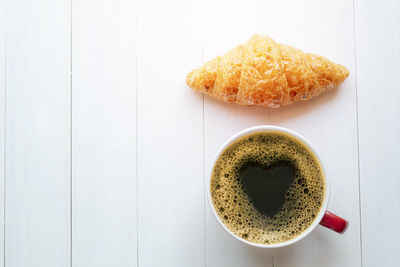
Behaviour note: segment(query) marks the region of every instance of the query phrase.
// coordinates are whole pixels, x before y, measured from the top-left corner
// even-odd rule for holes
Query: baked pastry
[[[210,60],[201,67],[190,72],[186,78],[186,83],[196,91],[204,93],[219,100],[230,103],[237,103],[243,105],[253,105],[266,106],[274,108],[302,100],[308,100],[339,85],[348,77],[349,71],[343,66],[332,62],[321,56],[305,53],[300,50],[290,46],[276,43],[273,39],[266,36],[254,35],[249,41],[234,48],[224,55]]]

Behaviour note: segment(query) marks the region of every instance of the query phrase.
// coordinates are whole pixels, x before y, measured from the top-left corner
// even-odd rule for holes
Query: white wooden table
[[[346,0],[319,1],[237,0],[137,0],[0,0],[0,222],[0,267],[201,266],[350,266],[399,266],[400,215],[400,2],[395,0],[380,1]],[[205,197],[205,178],[212,156],[225,139],[242,129],[259,124],[270,124],[288,127],[307,137],[317,148],[325,160],[331,180],[330,210],[348,219],[351,225],[343,236],[319,227],[310,236],[290,247],[273,250],[249,248],[227,235],[213,218]],[[228,105],[192,92],[185,84],[185,76],[189,70],[247,40],[256,32],[268,34],[277,41],[323,55],[348,67],[352,73],[342,86],[311,101],[275,110]]]

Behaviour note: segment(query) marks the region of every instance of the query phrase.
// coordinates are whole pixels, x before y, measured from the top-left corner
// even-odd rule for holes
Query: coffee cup
[[[340,233],[344,233],[348,226],[348,222],[327,210],[329,195],[329,181],[325,166],[320,156],[309,141],[294,131],[282,127],[272,126],[255,126],[239,132],[228,139],[217,151],[211,163],[207,191],[211,210],[219,224],[233,237],[248,245],[264,248],[274,248],[290,245],[302,239],[312,232],[318,224]]]

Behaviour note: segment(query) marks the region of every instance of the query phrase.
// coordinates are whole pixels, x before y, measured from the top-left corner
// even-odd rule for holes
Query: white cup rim
[[[276,248],[290,245],[302,239],[315,229],[322,219],[327,209],[329,197],[329,181],[327,175],[326,169],[320,155],[308,140],[299,134],[289,129],[282,127],[270,125],[260,125],[245,129],[235,134],[225,141],[223,145],[217,151],[211,163],[207,181],[208,182],[207,187],[209,204],[216,219],[225,231],[238,240],[250,246],[262,248]],[[298,140],[308,148],[317,158],[320,164],[324,174],[325,190],[324,199],[318,214],[311,225],[299,235],[292,239],[284,242],[273,244],[262,244],[250,242],[238,236],[229,230],[225,224],[221,220],[218,215],[212,202],[210,185],[212,174],[215,164],[225,149],[240,137],[257,132],[278,132],[286,134]]]

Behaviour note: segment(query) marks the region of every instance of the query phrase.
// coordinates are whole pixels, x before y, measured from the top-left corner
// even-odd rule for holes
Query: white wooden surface
[[[127,1],[84,1],[72,2],[72,151],[72,266],[135,266],[137,261],[137,216],[136,119],[136,36],[135,2]]]
[[[400,77],[400,4],[394,0],[379,1],[254,0],[244,1],[178,0],[96,1],[55,0],[0,0],[0,222],[0,267],[85,266],[376,266],[397,266],[400,210],[400,170],[397,162],[400,155],[400,109],[398,104]],[[226,234],[212,217],[205,195],[206,176],[212,156],[224,140],[239,130],[259,124],[273,124],[290,128],[306,136],[317,148],[326,162],[331,184],[329,209],[349,220],[351,226],[343,236],[319,227],[305,239],[290,247],[272,250],[256,249],[243,245]],[[187,72],[257,33],[267,33],[277,41],[295,46],[307,51],[321,54],[348,67],[352,74],[340,88],[310,101],[275,110],[228,105],[192,92],[184,83]]]
[[[70,40],[69,36],[70,20],[69,4],[67,0],[58,1],[46,0],[35,1],[17,0],[7,2],[6,13],[6,108],[6,115],[5,204],[5,266],[70,266],[70,260],[70,107]]]
[[[204,210],[203,153],[203,107],[202,97],[191,92],[185,85],[184,75],[193,64],[201,64],[202,49],[201,44],[201,2],[173,0],[169,1],[157,0],[139,1],[137,9],[138,31],[137,67],[138,81],[137,87],[138,145],[138,266],[204,266],[205,256]]]
[[[400,157],[400,106],[398,102],[400,94],[399,88],[400,82],[400,1],[386,1],[384,5],[374,2],[356,1],[355,20],[356,24],[357,78],[359,114],[359,139],[361,190],[362,243],[363,259],[364,266],[398,266],[400,229],[399,225],[400,215],[400,165],[398,161]]]

